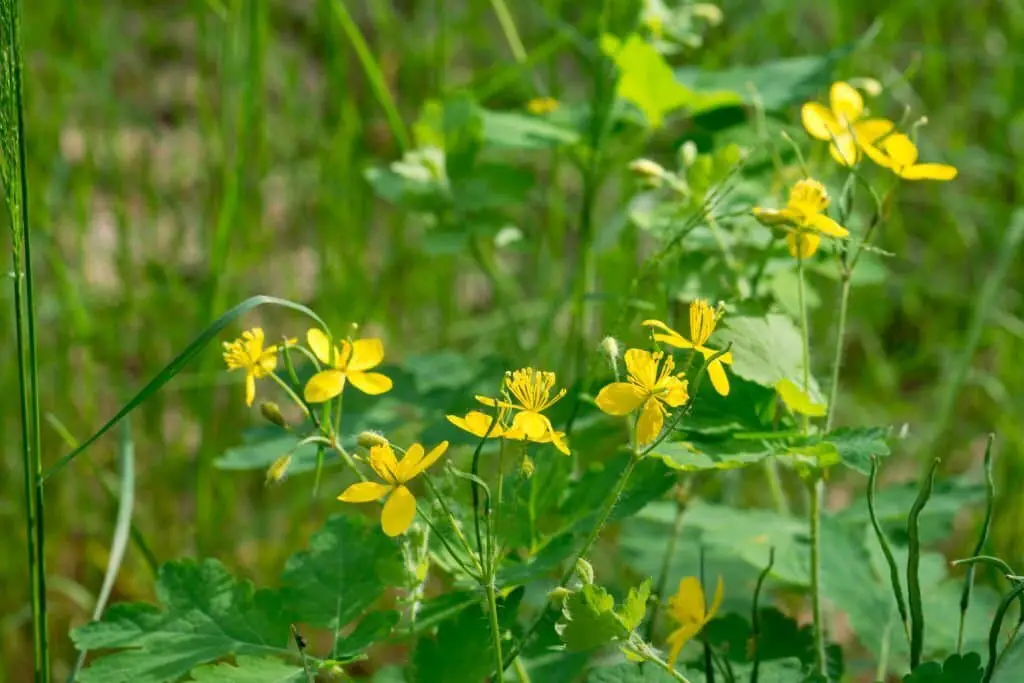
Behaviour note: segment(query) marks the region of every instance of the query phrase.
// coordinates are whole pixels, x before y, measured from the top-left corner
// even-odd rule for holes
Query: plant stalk
[[[845,342],[846,326],[851,285],[851,279],[852,273],[844,270],[841,274],[841,284],[837,333],[833,360],[828,402],[826,407],[827,411],[825,426],[825,433],[829,432],[833,425],[838,392],[839,382]]]
[[[820,558],[821,542],[820,513],[821,495],[823,491],[823,485],[821,480],[809,482],[810,504],[810,547],[812,616],[813,624],[813,635],[815,662],[815,669],[821,676],[826,676],[826,660],[824,630],[821,605],[821,562]]]

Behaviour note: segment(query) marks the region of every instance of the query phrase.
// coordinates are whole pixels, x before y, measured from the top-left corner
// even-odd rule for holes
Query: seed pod
[[[284,429],[288,429],[289,426],[282,413],[277,403],[266,401],[260,403],[259,409],[261,414],[267,421]]]

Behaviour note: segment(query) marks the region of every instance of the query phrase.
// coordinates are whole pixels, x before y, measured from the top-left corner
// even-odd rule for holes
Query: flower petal
[[[720,359],[716,359],[710,363],[707,369],[709,379],[717,393],[722,396],[727,396],[730,391],[729,381],[722,363]]]
[[[794,231],[787,234],[786,240],[789,252],[793,258],[801,259],[808,259],[816,252],[821,241],[819,236],[815,234],[801,231]]]
[[[676,593],[669,598],[668,605],[669,614],[673,620],[682,625],[697,623],[701,623],[705,615],[705,595],[699,579],[693,576],[687,576],[680,580]]]
[[[638,445],[645,445],[655,440],[660,433],[663,425],[664,417],[663,410],[658,400],[652,397],[647,400],[637,423],[637,439]]]
[[[689,315],[691,338],[696,347],[702,345],[708,340],[715,329],[717,321],[716,316],[716,312],[705,299],[694,299],[689,306]]]
[[[550,435],[551,442],[563,455],[571,455],[568,443],[564,432],[552,431]]]
[[[670,648],[668,663],[670,667],[674,667],[676,661],[684,645],[698,633],[701,625],[688,623],[673,631],[667,638]]]
[[[645,389],[649,390],[653,388],[657,378],[657,361],[652,353],[643,349],[629,348],[624,355],[624,361],[628,374]]]
[[[864,106],[863,100],[859,92],[846,82],[839,81],[832,84],[830,91],[830,103],[833,114],[838,120],[845,119],[847,123],[852,123],[862,115]]]
[[[521,431],[526,440],[542,443],[549,439],[549,434],[554,431],[549,419],[543,415],[537,412],[523,410],[515,415],[512,427]]]
[[[393,537],[400,535],[406,532],[415,517],[416,509],[416,501],[410,490],[404,486],[398,486],[388,498],[382,511],[381,521],[383,530],[386,535]]]
[[[254,401],[256,388],[255,375],[250,372],[246,374],[245,383],[245,398],[247,407],[251,407]]]
[[[655,340],[679,348],[693,348],[693,343],[686,339],[676,331],[669,327],[663,322],[656,320],[650,319],[642,322],[642,325],[652,327],[663,330],[666,334],[659,334],[655,333],[653,336]]]
[[[449,445],[447,441],[443,441],[432,449],[430,452],[423,455],[424,451],[423,447],[418,443],[411,446],[401,464],[404,481],[408,481],[414,478],[426,470],[440,458],[446,451]],[[413,453],[414,448],[418,450],[418,456],[414,459],[409,458]]]
[[[379,338],[357,339],[352,345],[352,352],[348,364],[348,369],[353,370],[366,370],[374,367],[381,363],[384,357],[384,349],[382,341]]]
[[[820,140],[831,140],[833,132],[839,132],[839,125],[832,113],[828,108],[818,103],[812,102],[803,105],[801,109],[801,117],[804,127],[811,136]]]
[[[811,214],[806,219],[806,224],[822,233],[833,237],[844,238],[849,236],[849,231],[825,214]]]
[[[751,210],[755,218],[764,225],[771,227],[783,225],[796,225],[802,216],[790,208],[776,209],[768,209],[756,207]]]
[[[860,156],[858,147],[853,137],[850,134],[847,133],[836,136],[829,148],[830,153],[833,159],[839,164],[843,166],[852,166],[859,160]]]
[[[331,357],[330,341],[326,334],[319,328],[312,328],[307,331],[306,339],[308,345],[320,362],[326,365],[331,365]]]
[[[888,136],[879,142],[877,146],[891,161],[893,166],[898,167],[908,167],[914,165],[919,157],[919,153],[916,146],[907,135],[901,133],[897,133]]]
[[[880,118],[860,120],[852,126],[853,134],[857,143],[862,146],[875,143],[879,139],[888,134],[894,129],[895,125],[891,120]]]
[[[950,165],[935,163],[926,163],[922,164],[916,164],[904,169],[899,173],[900,177],[909,180],[928,180],[947,181],[956,178],[958,174],[958,170],[954,167]]]
[[[713,619],[722,603],[724,592],[724,584],[722,576],[719,575],[714,596],[711,603],[704,620],[704,624]]]
[[[338,496],[338,500],[351,503],[364,503],[378,500],[389,493],[394,487],[381,483],[368,481],[366,482],[358,482],[351,485]]]
[[[595,403],[601,411],[609,415],[618,416],[628,415],[638,408],[644,400],[646,394],[635,385],[624,382],[617,382],[604,386],[595,399]]]
[[[492,429],[491,425],[494,420],[492,416],[480,411],[471,411],[463,417],[452,415],[446,415],[449,422],[459,428],[470,433],[482,439],[485,435],[491,438],[496,438],[501,437],[504,431],[500,424],[496,424]]]
[[[663,393],[659,395],[660,400],[667,405],[671,407],[678,407],[686,403],[689,398],[688,389],[688,382],[684,379],[680,377],[670,377],[663,380]]]
[[[376,474],[383,480],[391,484],[399,484],[398,475],[400,471],[399,465],[393,450],[389,444],[374,445],[370,450],[369,459],[369,464]]]
[[[358,389],[364,393],[371,395],[379,395],[391,390],[393,385],[392,380],[383,374],[371,372],[351,371],[348,374],[349,381]]]
[[[304,390],[304,399],[310,403],[320,403],[325,402],[341,394],[345,383],[345,374],[335,369],[330,369],[316,373],[306,384]]]

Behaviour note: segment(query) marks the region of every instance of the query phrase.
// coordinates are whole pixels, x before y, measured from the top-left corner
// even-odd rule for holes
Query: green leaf
[[[803,372],[802,343],[800,331],[789,318],[775,313],[762,317],[727,317],[718,336],[719,343],[732,342],[733,363],[730,367],[734,374],[772,389],[782,380],[788,380],[799,386],[803,386]],[[814,403],[824,402],[813,374],[810,378],[809,396]]]
[[[630,588],[628,595],[619,613],[621,620],[629,630],[635,630],[642,622],[646,613],[647,607],[647,603],[651,593],[651,583],[650,579],[646,579],[639,587]]]
[[[684,84],[697,90],[713,88],[732,91],[747,104],[754,104],[748,84],[752,85],[757,92],[765,109],[769,111],[780,111],[805,100],[815,98],[826,90],[832,79],[832,73],[838,61],[850,53],[852,46],[844,46],[823,55],[806,56],[769,61],[753,66],[743,66],[717,71],[709,71],[694,67],[686,67],[675,70],[675,76]]]
[[[590,650],[628,636],[629,632],[620,621],[614,611],[614,598],[601,586],[594,584],[586,584],[579,590],[572,593],[565,598],[562,609],[562,615],[555,627],[568,651],[573,652]]]
[[[993,674],[992,683],[1016,683],[1024,679],[1024,637],[1018,635],[1012,643],[1008,645],[1005,654],[1001,659]]]
[[[579,134],[571,129],[546,120],[520,113],[481,110],[481,117],[483,128],[482,134],[485,144],[509,149],[532,150],[577,144],[580,140]]]
[[[355,629],[348,635],[338,641],[330,658],[342,663],[364,658],[363,652],[377,642],[382,641],[389,636],[400,619],[400,614],[392,610],[369,613],[359,621]]]
[[[827,407],[822,403],[814,402],[804,390],[792,381],[784,378],[776,383],[775,388],[783,402],[789,410],[795,413],[812,417],[824,417],[827,412]]]
[[[305,680],[303,668],[288,664],[276,659],[239,656],[234,664],[224,663],[196,668],[191,673],[192,680],[198,683],[298,683]]]
[[[934,661],[923,663],[902,678],[903,683],[980,683],[984,674],[981,656],[973,652],[963,655],[952,654],[941,664]]]
[[[448,350],[442,350],[434,353],[417,354],[408,356],[402,364],[412,377],[417,391],[422,395],[438,389],[459,389],[470,385],[481,372],[482,364],[479,360]]]
[[[317,445],[307,444],[297,447],[301,440],[298,435],[290,433],[281,434],[281,430],[275,430],[269,437],[261,430],[256,436],[246,435],[243,439],[247,442],[228,450],[214,461],[215,467],[222,470],[242,471],[268,468],[279,458],[290,452],[293,454],[288,469],[288,475],[315,470],[317,463]]]
[[[402,557],[399,543],[385,535],[375,521],[352,515],[337,515],[328,519],[323,528],[310,539],[308,550],[297,553],[288,560],[282,578],[282,594],[292,610],[301,616],[301,621],[315,626],[339,628],[356,618],[376,602],[386,589],[403,581]]]
[[[488,614],[484,611],[481,602],[483,596],[479,595],[476,604],[460,611],[451,618],[441,622],[435,638],[424,638],[420,640],[413,656],[413,680],[418,683],[434,683],[440,681],[447,683],[477,683],[490,677],[494,670],[494,659],[491,628]],[[499,627],[504,631],[514,628],[524,589],[519,588],[498,602]],[[507,650],[513,643],[506,642],[503,647]]]
[[[587,683],[674,683],[676,679],[661,669],[649,664],[642,666],[636,663],[627,662],[612,666],[598,667],[590,671],[587,678]],[[692,683],[703,681],[703,675],[697,680],[687,672],[687,679]]]
[[[663,442],[651,453],[652,457],[661,457],[667,466],[680,471],[695,471],[718,470],[741,468],[761,461],[772,452],[766,449],[751,451],[751,447],[756,447],[756,442],[743,442],[735,440],[713,442]]]
[[[891,452],[886,441],[887,430],[883,428],[852,428],[844,427],[832,431],[824,437],[824,441],[833,445],[838,452],[841,461],[844,465],[865,475],[870,472],[870,459],[872,455],[881,457],[888,456]]]
[[[288,654],[290,616],[279,594],[274,591],[254,591],[251,582],[235,580],[217,560],[184,560],[165,564],[160,570],[155,593],[164,609],[145,603],[114,604],[102,619],[73,630],[70,636],[78,649],[105,649],[118,651],[95,659],[79,676],[80,683],[160,683],[177,680],[198,666],[231,655]]]
[[[634,104],[643,112],[652,128],[660,128],[667,113],[684,106],[694,113],[723,106],[727,104],[739,104],[742,100],[737,94],[719,89],[712,92],[699,93],[683,85],[678,81],[664,58],[652,45],[636,34],[629,35],[624,42],[614,35],[606,34],[600,38],[601,51],[614,61],[620,73],[617,89],[617,96]]]

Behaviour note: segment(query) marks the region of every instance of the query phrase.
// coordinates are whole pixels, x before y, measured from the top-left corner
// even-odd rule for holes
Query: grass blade
[[[92,620],[97,621],[101,618],[111,594],[124,557],[132,530],[132,519],[134,500],[135,479],[134,458],[134,443],[131,436],[130,421],[126,419],[122,424],[121,433],[118,445],[118,456],[120,471],[118,494],[119,503],[109,557],[102,585],[92,615]],[[74,682],[85,661],[88,650],[81,650],[68,678],[68,683]]]
[[[259,294],[243,301],[222,315],[204,330],[176,357],[166,366],[129,401],[106,423],[96,432],[70,453],[64,456],[42,475],[43,482],[61,470],[149,397],[160,389],[184,368],[187,362],[194,357],[225,328],[235,320],[251,310],[264,305],[274,305],[298,311],[313,319],[329,334],[329,330],[323,320],[307,307],[289,300]]]

